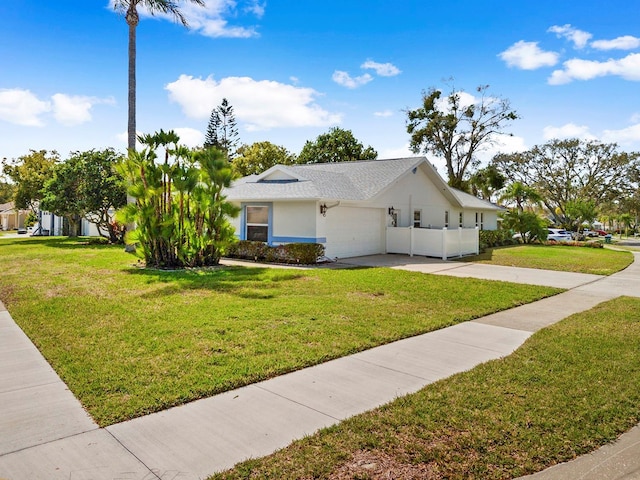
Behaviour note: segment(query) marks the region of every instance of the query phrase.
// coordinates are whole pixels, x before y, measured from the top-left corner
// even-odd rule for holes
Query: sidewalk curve
[[[640,296],[640,262],[636,261],[626,270],[610,277],[568,275],[562,281],[572,285],[567,292],[543,300],[427,334],[399,341],[175,408],[100,429],[86,414],[78,402],[0,304],[0,479],[29,480],[200,479],[250,457],[266,455],[305,435],[418,390],[428,384],[492,359],[509,355],[538,329],[620,295]],[[509,270],[471,267],[463,270],[459,263],[394,257],[385,261],[393,268],[405,268],[432,273],[498,279],[527,277],[537,282],[556,281],[557,272]],[[540,480],[550,478],[617,479],[630,478],[638,464],[622,468],[618,476],[575,476],[578,471],[599,472],[610,458],[624,458],[624,452],[640,458],[640,440],[633,436],[629,442],[624,439],[605,448],[610,449],[595,460],[596,466],[583,466],[584,457],[566,464],[567,476],[540,476]]]

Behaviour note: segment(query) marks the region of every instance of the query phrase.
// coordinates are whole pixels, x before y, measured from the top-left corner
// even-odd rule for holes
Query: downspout
[[[412,258],[414,254],[414,215],[412,205],[412,194],[409,194],[409,227],[410,239],[410,243],[409,254]]]

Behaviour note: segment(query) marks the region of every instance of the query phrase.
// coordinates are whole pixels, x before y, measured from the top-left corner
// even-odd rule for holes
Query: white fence
[[[386,236],[387,253],[394,253],[443,258],[460,257],[466,255],[475,255],[479,253],[479,228],[437,229],[432,229],[408,227],[387,227]]]

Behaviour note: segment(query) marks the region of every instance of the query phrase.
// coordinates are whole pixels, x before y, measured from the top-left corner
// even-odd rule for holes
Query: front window
[[[459,227],[462,228],[464,224],[464,219],[463,214],[461,211],[459,214]]]
[[[420,228],[421,226],[421,210],[414,210],[414,214],[413,224],[414,228]]]
[[[246,239],[251,241],[268,242],[268,230],[269,208],[268,206],[246,206]]]
[[[444,221],[445,225],[444,224],[445,228],[448,228],[449,226],[449,211],[445,211],[445,217]]]

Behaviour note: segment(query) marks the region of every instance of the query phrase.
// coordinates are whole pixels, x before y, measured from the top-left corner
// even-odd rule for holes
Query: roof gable
[[[298,181],[302,179],[297,175],[289,168],[283,165],[276,165],[256,176],[255,179],[256,182],[275,182]]]

